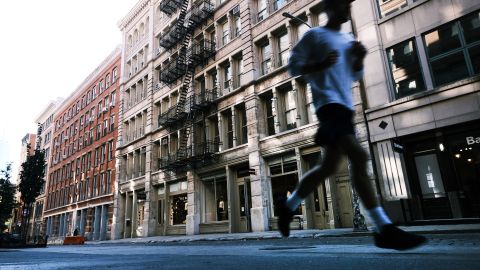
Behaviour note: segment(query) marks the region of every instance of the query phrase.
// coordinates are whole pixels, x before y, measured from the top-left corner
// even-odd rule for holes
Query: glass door
[[[445,190],[442,176],[436,152],[433,150],[431,151],[427,151],[415,154],[414,159],[420,190],[422,200],[423,214],[425,219],[436,219],[451,218],[451,214],[448,196]]]

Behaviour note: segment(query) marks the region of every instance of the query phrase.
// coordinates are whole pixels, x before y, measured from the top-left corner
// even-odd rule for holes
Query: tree
[[[0,232],[4,231],[7,227],[5,223],[9,219],[10,219],[12,215],[12,211],[15,206],[15,186],[10,182],[11,172],[11,164],[7,164],[5,170],[0,170],[0,210],[1,208],[0,215]]]
[[[35,149],[34,155],[28,155],[25,162],[21,164],[22,169],[20,173],[20,182],[18,186],[19,190],[21,194],[21,201],[23,202],[22,213],[22,221],[23,225],[22,234],[23,239],[26,240],[29,218],[31,209],[33,204],[38,196],[40,195],[45,182],[44,177],[46,163],[45,158],[45,151],[40,149]],[[30,150],[30,144],[26,147]]]

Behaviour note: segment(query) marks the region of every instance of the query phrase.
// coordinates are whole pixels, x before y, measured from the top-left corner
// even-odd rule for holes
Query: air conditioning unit
[[[110,107],[114,107],[115,105],[115,104],[112,100],[110,103]]]
[[[103,112],[107,112],[108,111],[108,107],[104,107],[102,110]]]
[[[64,153],[62,156],[63,159],[66,159],[67,157],[66,153],[65,155]]]

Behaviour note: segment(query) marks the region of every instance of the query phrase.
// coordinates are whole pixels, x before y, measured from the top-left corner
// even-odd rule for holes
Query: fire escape
[[[191,41],[195,29],[200,26],[213,16],[215,6],[208,0],[196,1],[187,12],[189,0],[163,0],[160,4],[160,10],[170,16],[180,10],[176,23],[160,40],[160,45],[168,51],[181,44],[174,61],[163,67],[159,78],[162,83],[172,84],[183,77],[182,85],[179,91],[177,104],[158,116],[158,124],[171,132],[180,130],[179,146],[177,151],[161,157],[158,161],[160,170],[173,171],[184,170],[189,167],[193,168],[200,163],[205,163],[212,160],[218,150],[219,142],[208,141],[204,135],[203,142],[197,142],[187,145],[190,134],[196,121],[205,121],[206,114],[215,107],[217,89],[195,91],[191,86],[195,68],[201,65],[205,65],[215,54],[215,42],[203,39],[199,41],[195,40]]]

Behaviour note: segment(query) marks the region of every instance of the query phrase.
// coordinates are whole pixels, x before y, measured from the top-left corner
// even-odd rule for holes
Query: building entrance
[[[424,135],[422,140],[413,141],[407,145],[405,154],[413,203],[411,211],[415,220],[480,218],[480,172],[480,130],[461,126],[437,130],[434,137]]]

